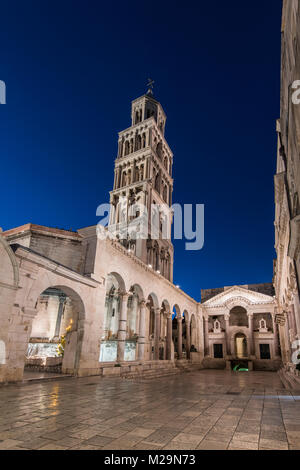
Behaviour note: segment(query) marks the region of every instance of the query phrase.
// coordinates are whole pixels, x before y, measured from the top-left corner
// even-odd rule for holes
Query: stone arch
[[[140,302],[144,299],[144,294],[142,289],[139,284],[133,284],[129,290],[130,294],[131,294],[128,299],[127,308],[127,339],[135,338],[135,340],[139,330],[140,306]]]
[[[173,312],[175,315],[175,317],[177,317],[181,316],[181,311],[179,306],[177,305],[179,304],[174,304],[173,307]]]
[[[162,302],[161,306],[163,307],[161,308],[164,308],[166,313],[172,312],[171,311],[171,309],[170,304],[168,300],[164,299]]]
[[[153,307],[155,308],[159,308],[159,303],[157,295],[155,293],[151,292],[148,296],[148,300],[152,299],[153,303]]]
[[[30,337],[38,326],[39,321],[42,321],[42,317],[40,317],[40,312],[36,310],[38,308],[39,302],[43,294],[49,290],[63,293],[66,298],[70,300],[72,307],[71,311],[69,313],[69,325],[64,324],[70,328],[64,332],[65,336],[65,341],[64,354],[62,360],[62,372],[76,375],[79,368],[79,363],[81,354],[84,330],[84,321],[86,317],[86,311],[84,303],[80,294],[72,287],[62,284],[50,283],[47,288],[40,291],[35,303],[36,316],[32,319],[30,327]],[[54,345],[51,352],[45,352],[46,356],[43,356],[43,352],[42,348],[34,349],[34,338],[31,343],[29,337],[27,342],[30,342],[31,348],[29,349],[36,358],[41,357],[55,357],[54,351],[56,350],[59,337],[62,334],[59,323],[59,334],[56,341],[52,338],[44,337],[45,340]],[[62,320],[62,312],[59,305],[55,314],[55,324]],[[50,311],[47,313],[48,307],[47,304],[45,313],[50,315]],[[37,344],[41,344],[39,339]]]
[[[106,290],[105,295],[105,302],[104,319],[100,350],[100,362],[113,362],[117,360],[117,346],[119,327],[122,305],[122,296],[126,291],[125,281],[119,273],[115,271],[111,271],[106,276],[105,286]]]
[[[107,274],[106,280],[109,276],[113,276],[116,280],[118,282],[119,288],[122,292],[125,292],[126,290],[125,282],[122,276],[117,272],[113,271]]]
[[[247,327],[248,329],[249,324],[248,320],[247,311],[243,306],[238,305],[233,307],[230,311],[229,324],[230,326]]]

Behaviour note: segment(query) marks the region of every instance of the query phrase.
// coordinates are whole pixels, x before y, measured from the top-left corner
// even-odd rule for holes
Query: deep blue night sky
[[[155,96],[162,104],[167,114],[166,138],[174,154],[174,203],[205,203],[205,247],[199,252],[185,252],[183,240],[175,243],[174,282],[195,298],[200,300],[200,289],[236,284],[266,282],[272,281],[272,264],[275,255],[273,225],[274,213],[273,178],[276,161],[276,142],[275,121],[279,117],[281,0],[259,0],[248,2],[237,0],[209,2],[191,1],[117,1],[111,2],[66,0],[2,2],[0,35],[1,55],[0,80],[5,80],[7,87],[7,104],[0,106],[1,206],[0,225],[6,230],[29,222],[72,230],[97,223],[96,208],[100,204],[108,201],[108,192],[112,189],[114,161],[117,151],[117,132],[130,126],[130,101],[145,93],[147,77],[155,79]]]

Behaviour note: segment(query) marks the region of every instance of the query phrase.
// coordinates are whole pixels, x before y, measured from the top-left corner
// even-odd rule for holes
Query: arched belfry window
[[[125,144],[125,156],[129,154],[129,149],[130,149],[129,145],[129,141],[126,141]]]
[[[140,135],[137,135],[136,142],[136,150],[140,150],[142,146],[142,139]]]
[[[156,152],[159,158],[161,159],[162,157],[162,144],[160,141],[157,145],[156,150]]]
[[[166,203],[167,201],[167,187],[165,184],[163,192],[163,198]]]
[[[137,124],[141,122],[142,120],[142,110],[137,110],[135,114],[135,124]]]
[[[159,173],[157,173],[155,179],[155,190],[160,193],[160,182]]]

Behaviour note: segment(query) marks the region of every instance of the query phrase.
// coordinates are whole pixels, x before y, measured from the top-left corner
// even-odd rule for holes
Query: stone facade
[[[214,368],[233,367],[239,363],[247,363],[248,368],[277,370],[281,363],[279,345],[278,330],[275,318],[275,297],[259,292],[272,290],[270,285],[263,284],[260,286],[255,284],[255,291],[249,286],[234,286],[216,290],[216,294],[212,296],[213,290],[209,290],[208,298],[201,304],[204,326],[204,346],[205,366]],[[204,299],[206,292],[204,290]]]
[[[295,90],[295,82],[300,80],[300,0],[283,0],[282,29],[281,85],[280,118],[277,122],[278,143],[277,164],[275,179],[275,246],[277,254],[277,259],[274,266],[274,283],[276,294],[276,316],[279,327],[282,358],[286,368],[295,371],[295,365],[292,360],[292,356],[299,348],[296,341],[300,339],[300,304],[299,300],[300,284],[300,206],[299,202],[300,184],[300,104],[296,104],[294,97]]]
[[[99,237],[99,226],[86,227],[75,232],[29,224],[0,233],[0,382],[22,380],[24,366],[32,368],[61,368],[62,372],[79,376],[98,375],[121,375],[125,371],[132,374],[139,370],[170,369],[176,365],[184,368],[187,361],[206,367],[229,368],[237,362],[246,362],[249,368],[277,369],[280,360],[276,316],[276,305],[271,284],[227,287],[202,291],[202,303],[198,302],[173,284],[173,246],[170,238],[163,238],[161,230],[156,240],[151,239],[151,218],[147,222],[148,231],[145,239]],[[172,171],[173,155],[164,137],[166,116],[159,102],[149,92],[132,102],[132,126],[119,134],[118,154],[115,164],[115,182],[109,199],[114,206],[106,233],[116,226],[120,229],[130,220],[129,212],[123,212],[119,202],[124,198],[127,207],[139,201],[149,209],[152,204],[160,205],[165,203],[166,212],[171,216],[172,194],[173,186]],[[57,357],[61,338],[65,334],[64,357]],[[168,223],[170,228],[173,220],[170,216]]]

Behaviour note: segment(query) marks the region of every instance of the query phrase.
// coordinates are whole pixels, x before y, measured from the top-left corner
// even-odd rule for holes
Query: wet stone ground
[[[157,449],[178,450],[211,449],[278,449],[282,450],[300,449],[300,397],[284,389],[277,374],[270,372],[197,371],[146,382],[130,380],[93,377],[82,379],[69,379],[26,385],[8,385],[0,388],[0,450],[7,449],[92,449],[128,450],[133,449],[153,450]]]

